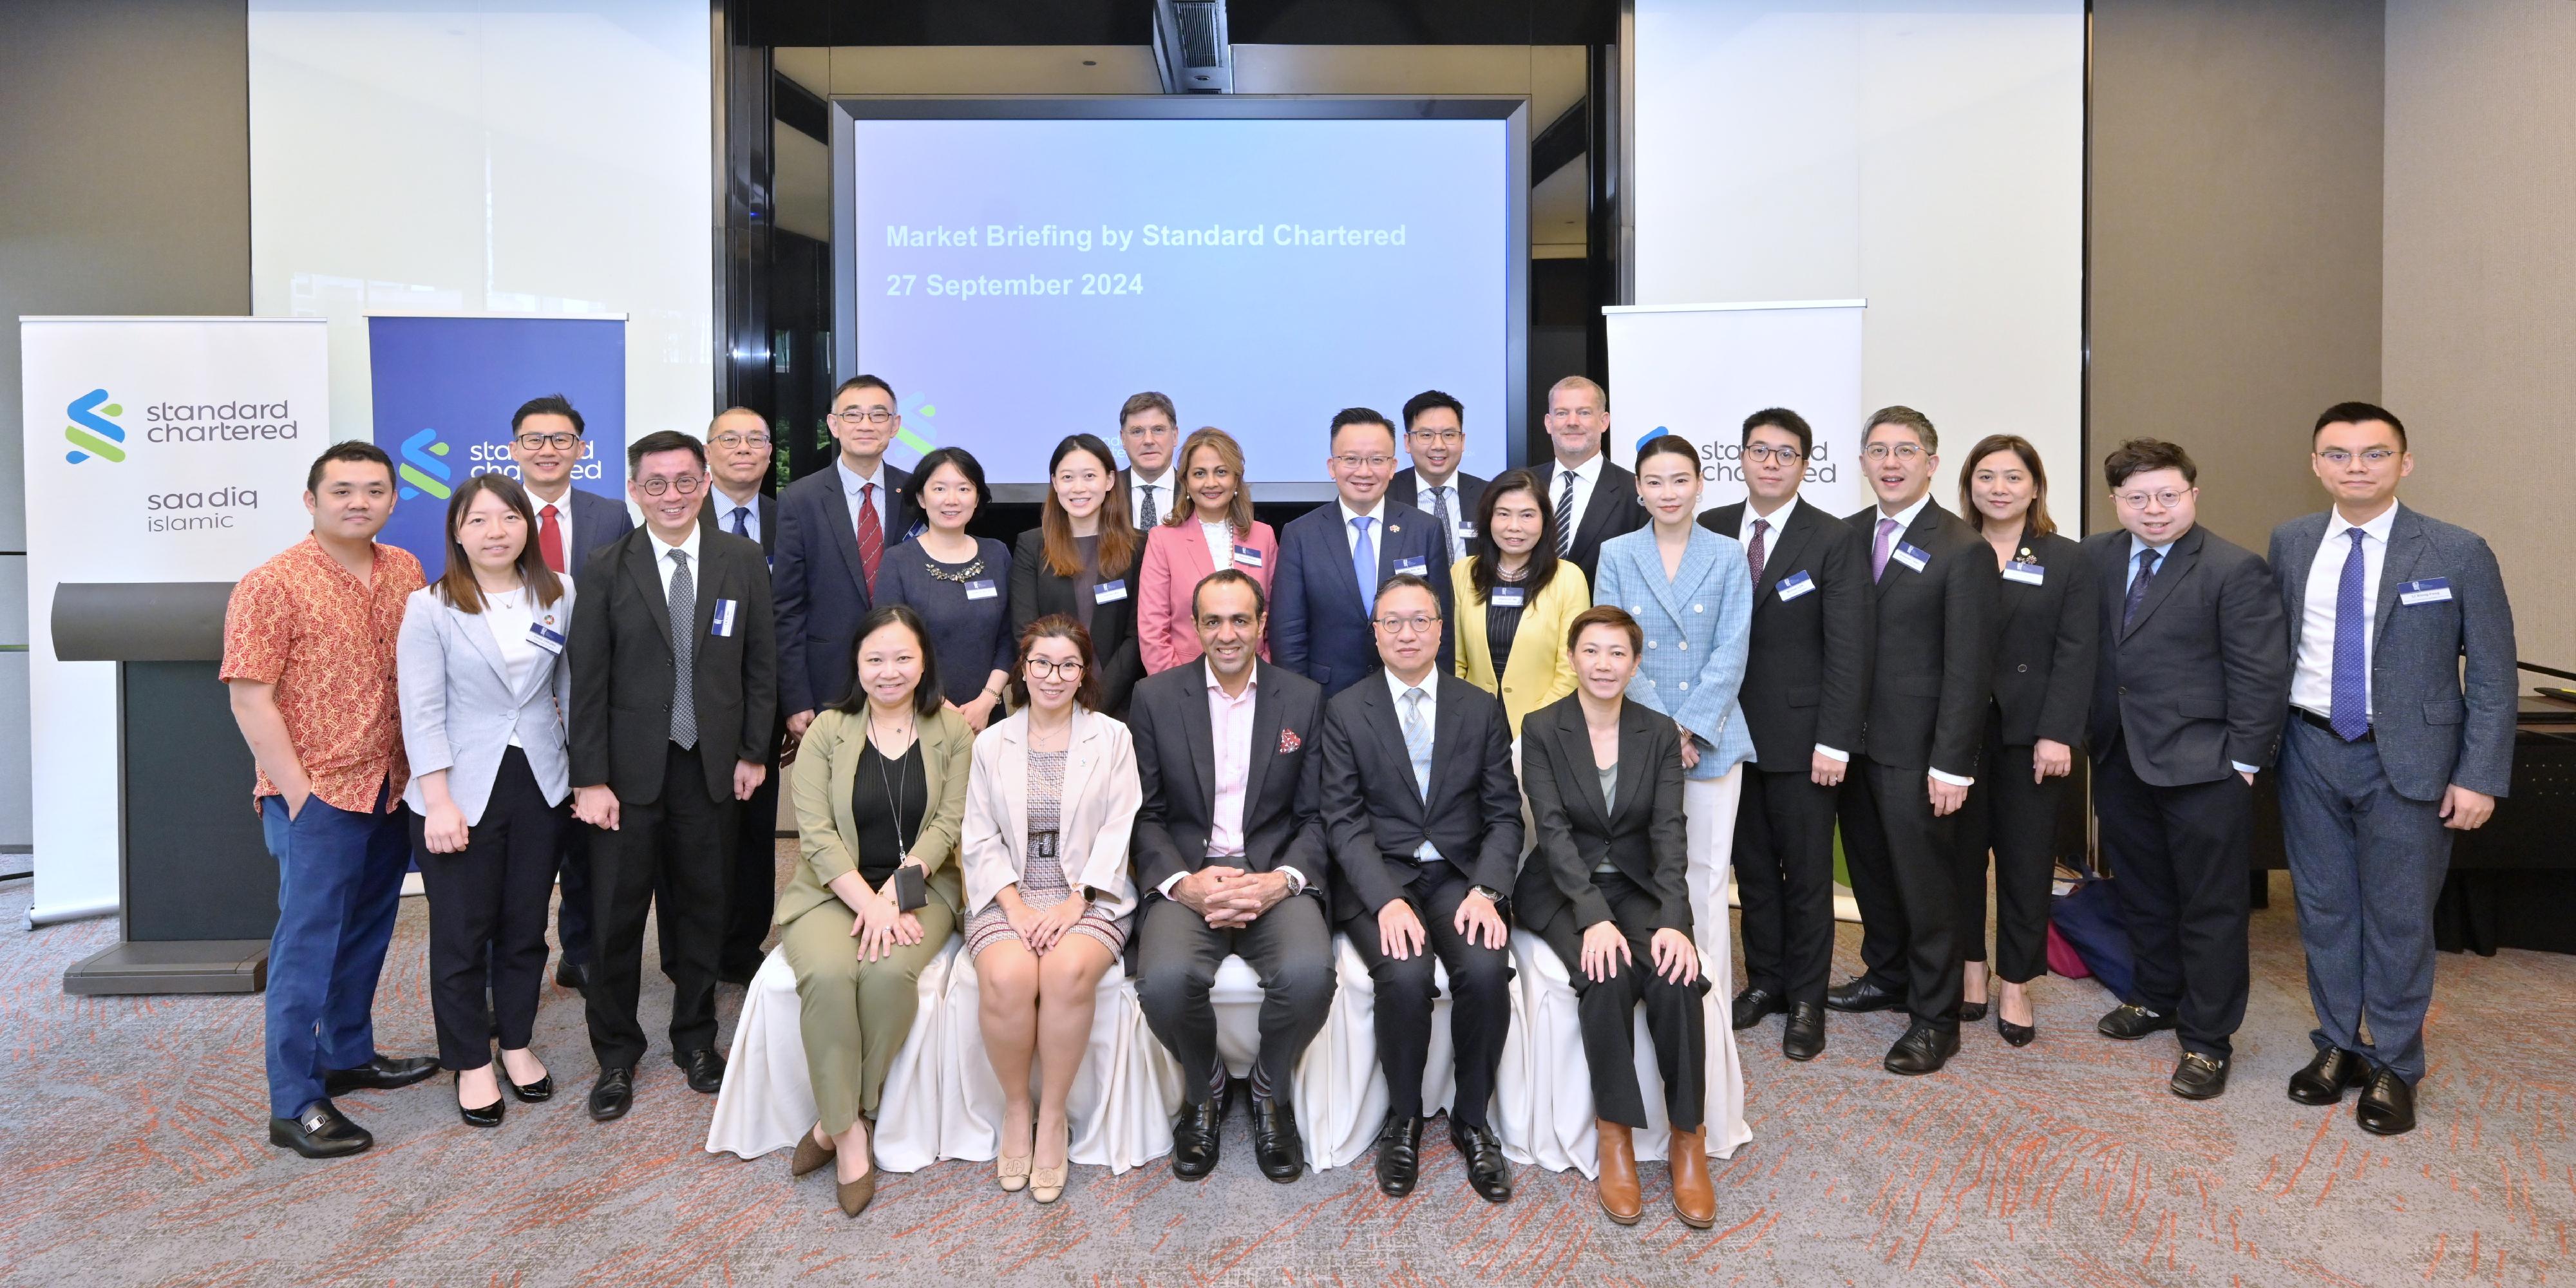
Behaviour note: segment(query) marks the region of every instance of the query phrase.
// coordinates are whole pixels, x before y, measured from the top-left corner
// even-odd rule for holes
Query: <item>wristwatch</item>
[[[1481,885],[1471,886],[1471,892],[1485,897],[1492,903],[1499,904],[1506,898],[1502,893]]]

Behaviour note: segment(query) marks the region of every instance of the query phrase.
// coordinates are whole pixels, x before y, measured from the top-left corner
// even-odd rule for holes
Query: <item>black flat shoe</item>
[[[1985,1019],[1989,1011],[1989,1004],[1985,1001],[1968,1002],[1964,1001],[1957,1007],[1958,1019],[1967,1023],[1978,1023]]]
[[[476,1107],[469,1107],[460,1102],[458,1108],[461,1119],[468,1125],[480,1128],[497,1128],[504,1121],[507,1099],[496,1092],[495,1099],[487,1105]],[[456,1080],[461,1087],[461,1073]]]
[[[1787,1058],[1803,1062],[1817,1057],[1825,1048],[1825,1014],[1822,1008],[1813,1003],[1797,1003],[1790,1007],[1782,1038],[1782,1053]]]
[[[1761,988],[1748,988],[1735,996],[1732,1002],[1731,1018],[1732,1028],[1739,1031],[1753,1027],[1769,1015],[1788,1010],[1788,1002],[1780,995]]]
[[[1398,1198],[1409,1196],[1418,1181],[1420,1146],[1424,1121],[1419,1115],[1400,1118],[1390,1115],[1379,1136],[1376,1149],[1375,1174],[1381,1193]]]
[[[610,1121],[624,1116],[631,1107],[633,1070],[631,1066],[602,1068],[588,1098],[588,1112],[595,1121]]]
[[[1224,1112],[1223,1102],[1214,1098],[1200,1103],[1184,1103],[1173,1123],[1172,1171],[1176,1177],[1185,1180],[1200,1180],[1212,1171],[1219,1158]]]
[[[388,1090],[409,1086],[428,1079],[437,1071],[437,1061],[430,1057],[391,1058],[379,1055],[365,1065],[356,1068],[326,1072],[324,1082],[327,1095],[335,1096],[357,1090]]]
[[[2008,1044],[2017,1048],[2028,1046],[2035,1038],[2036,1031],[2035,1026],[2018,1025],[2005,1020],[1998,1009],[1995,1020],[1999,1033]]]
[[[306,1158],[325,1159],[349,1156],[367,1150],[373,1143],[372,1134],[346,1119],[327,1098],[310,1102],[290,1118],[272,1118],[270,1125],[270,1140],[273,1146],[291,1149]]]
[[[1458,1123],[1453,1116],[1450,1134],[1451,1143],[1462,1157],[1470,1186],[1481,1197],[1491,1203],[1506,1203],[1511,1197],[1511,1182],[1509,1164],[1497,1139],[1489,1129],[1479,1125]]]
[[[1922,1021],[1916,1021],[1891,1049],[1882,1064],[1886,1071],[1901,1076],[1923,1076],[1939,1071],[1959,1049],[1959,1037],[1955,1028],[1943,1029]]]
[[[1292,1110],[1283,1096],[1265,1102],[1256,1097],[1252,1109],[1252,1133],[1256,1162],[1263,1174],[1278,1184],[1292,1183],[1301,1177],[1305,1163],[1302,1141]]]
[[[1849,1013],[1862,1013],[1893,1009],[1903,1004],[1905,999],[1901,993],[1883,986],[1864,975],[1827,991],[1825,1002],[1828,1009]]]
[[[2372,1134],[2385,1136],[2405,1134],[2416,1126],[2412,1087],[2390,1069],[2382,1068],[2371,1075],[2356,1104],[2356,1121],[2362,1129]]]
[[[687,1083],[692,1090],[704,1094],[716,1094],[721,1091],[726,1070],[725,1058],[713,1048],[701,1048],[686,1052],[674,1052],[675,1063],[686,1073]]]
[[[2289,1078],[2287,1095],[2295,1102],[2315,1106],[2338,1104],[2345,1089],[2366,1086],[2372,1078],[2366,1061],[2352,1052],[2330,1047],[2319,1051],[2312,1061]]]
[[[2176,1016],[2139,1005],[2124,1003],[2105,1014],[2097,1024],[2097,1030],[2101,1035],[2119,1040],[2129,1041],[2141,1039],[2154,1032],[2175,1029],[2178,1022]]]
[[[533,1083],[523,1085],[511,1080],[504,1069],[503,1081],[507,1083],[512,1093],[523,1103],[537,1103],[549,1100],[554,1093],[555,1086],[550,1073],[542,1076]]]
[[[2193,1100],[2206,1100],[2222,1095],[2226,1087],[2229,1069],[2229,1060],[2187,1050],[2181,1057],[2169,1082],[2169,1090],[2178,1097]]]

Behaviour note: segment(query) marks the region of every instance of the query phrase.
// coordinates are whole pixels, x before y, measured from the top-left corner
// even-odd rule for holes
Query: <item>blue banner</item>
[[[467,475],[497,471],[518,476],[510,454],[511,416],[529,398],[559,392],[581,412],[585,426],[584,454],[573,470],[573,486],[624,501],[622,458],[626,441],[624,320],[544,317],[429,317],[375,316],[368,318],[374,441],[394,459],[399,487],[395,512],[379,539],[414,552],[433,582],[445,568],[444,522],[448,498]]]

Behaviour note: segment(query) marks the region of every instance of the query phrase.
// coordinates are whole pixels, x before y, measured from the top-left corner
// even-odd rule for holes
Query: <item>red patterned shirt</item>
[[[396,645],[409,594],[425,585],[419,560],[400,548],[375,544],[372,581],[362,582],[334,561],[311,535],[241,578],[229,599],[220,679],[270,683],[291,744],[317,798],[347,812],[372,811],[381,785],[389,803],[404,791],[409,773],[399,726]],[[258,775],[253,798],[283,793],[262,770]]]

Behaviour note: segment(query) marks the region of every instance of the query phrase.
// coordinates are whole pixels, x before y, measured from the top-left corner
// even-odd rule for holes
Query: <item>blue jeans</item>
[[[269,796],[260,801],[266,847],[280,865],[279,917],[271,941],[265,1002],[266,1062],[272,1117],[290,1117],[325,1094],[324,1073],[366,1065],[376,1057],[370,1012],[410,856],[406,810],[396,801],[389,812],[362,814],[337,809],[315,796],[290,820],[283,797]],[[376,805],[385,806],[388,785],[379,785]]]

